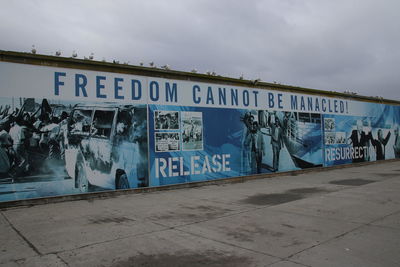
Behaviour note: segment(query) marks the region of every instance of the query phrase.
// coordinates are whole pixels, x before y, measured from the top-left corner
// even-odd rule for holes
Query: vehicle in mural
[[[145,118],[142,114],[137,115],[138,108],[131,105],[105,104],[79,104],[73,109],[68,123],[67,142],[67,147],[65,152],[66,166],[68,174],[75,180],[75,186],[82,192],[93,191],[93,187],[99,187],[103,189],[124,189],[148,186],[148,178],[146,165],[147,159],[147,154],[140,141],[147,136],[142,126]],[[147,148],[147,143],[143,145]]]
[[[223,77],[146,68],[142,66],[110,65],[105,63],[4,51],[0,51],[0,196],[0,201],[5,201],[139,187],[151,187],[268,173],[290,171],[315,167],[400,158],[400,101],[331,92]]]

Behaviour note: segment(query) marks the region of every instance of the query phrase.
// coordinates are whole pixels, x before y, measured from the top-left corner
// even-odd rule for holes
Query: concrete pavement
[[[0,219],[0,266],[7,266],[247,266],[297,267],[304,266],[400,266],[400,162],[396,161],[354,167],[248,181],[243,183],[227,184],[145,193],[123,195],[107,199],[84,200],[16,208],[2,209]]]

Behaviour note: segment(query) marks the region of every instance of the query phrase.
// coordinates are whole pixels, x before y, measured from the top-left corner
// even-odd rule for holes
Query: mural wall
[[[144,76],[67,69],[0,62],[0,201],[4,201],[69,194],[164,185],[301,169],[358,162],[400,158],[400,106],[395,106],[336,98],[204,83],[163,79]]]

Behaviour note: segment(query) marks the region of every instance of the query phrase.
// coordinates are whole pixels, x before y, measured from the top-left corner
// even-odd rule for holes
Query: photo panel
[[[182,112],[182,149],[186,151],[195,150],[203,150],[203,116],[202,112]]]
[[[179,151],[180,149],[180,133],[161,132],[157,132],[156,134],[155,132],[155,152],[168,152]]]
[[[180,115],[179,111],[170,111],[156,110],[158,111],[154,111],[154,124],[155,130],[179,130],[180,128]]]

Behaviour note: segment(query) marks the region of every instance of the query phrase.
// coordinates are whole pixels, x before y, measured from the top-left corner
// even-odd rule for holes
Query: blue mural
[[[12,63],[1,61],[0,69],[0,201],[4,201],[111,190],[160,186],[250,175],[254,175],[344,164],[400,158],[400,106],[383,104],[376,102],[357,101],[355,97],[340,95],[301,94],[293,91],[281,91],[270,88],[255,88],[253,84],[243,82],[236,84],[213,83],[214,78],[191,79],[190,75],[181,80],[170,79],[125,73],[51,67],[44,63],[40,66]]]

